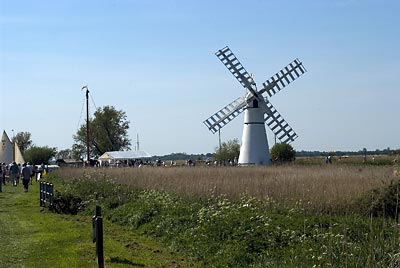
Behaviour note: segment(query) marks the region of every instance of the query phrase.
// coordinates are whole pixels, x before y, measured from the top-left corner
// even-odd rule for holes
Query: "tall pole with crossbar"
[[[86,85],[82,87],[82,91],[84,89],[86,89],[86,140],[87,158],[87,164],[90,164],[90,148],[89,144],[90,140],[90,132],[89,115],[89,90],[87,85]]]
[[[87,121],[86,130],[86,138],[87,156],[87,162],[89,165],[90,161],[90,153],[89,146],[90,132],[89,115],[89,91],[87,87],[86,88],[86,108],[87,106],[86,113],[86,123]]]

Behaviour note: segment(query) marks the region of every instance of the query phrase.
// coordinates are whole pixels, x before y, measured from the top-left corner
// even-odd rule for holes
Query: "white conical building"
[[[0,158],[0,162],[8,164],[13,162],[14,161],[17,163],[21,163],[21,164],[25,162],[20,150],[17,144],[13,144],[4,130],[3,133],[1,140]]]
[[[261,97],[261,101],[254,99],[249,103],[247,103],[244,114],[244,125],[242,137],[242,142],[238,162],[239,165],[270,165],[270,155],[264,120],[265,107],[265,103]],[[248,98],[254,97],[249,94],[245,97]]]

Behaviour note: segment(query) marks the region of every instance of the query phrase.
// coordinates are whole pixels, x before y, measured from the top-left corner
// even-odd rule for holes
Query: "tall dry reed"
[[[141,189],[153,189],[176,193],[182,195],[198,196],[219,195],[224,195],[230,198],[237,198],[241,195],[246,194],[261,199],[269,198],[283,204],[298,204],[307,209],[324,211],[329,210],[342,210],[351,209],[352,203],[368,191],[388,183],[395,178],[391,167],[385,166],[338,166],[334,165],[318,166],[309,166],[289,165],[291,166],[263,167],[173,167],[110,168],[72,169],[62,168],[57,174],[64,178],[111,179],[119,183],[128,185]]]

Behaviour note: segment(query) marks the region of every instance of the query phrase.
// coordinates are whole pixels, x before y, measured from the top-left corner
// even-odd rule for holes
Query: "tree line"
[[[112,106],[105,106],[96,109],[92,118],[89,118],[90,133],[89,146],[90,156],[95,159],[109,151],[130,150],[131,142],[128,136],[129,123],[125,112]],[[55,147],[43,146],[36,146],[31,139],[31,133],[27,132],[19,132],[13,137],[12,142],[16,141],[26,161],[37,164],[44,163],[48,163],[54,157],[62,159],[70,158],[71,159],[82,160],[86,158],[86,122],[79,127],[73,138],[74,142],[71,148],[59,150]],[[310,157],[316,156],[373,155],[381,155],[400,154],[400,149],[394,150],[389,148],[384,149],[368,150],[364,148],[358,151],[295,151],[293,147],[289,144],[283,144],[277,143],[270,150],[272,162],[291,161],[297,157],[307,156]],[[233,139],[221,143],[221,146],[216,147],[214,153],[198,154],[174,153],[167,155],[153,157],[162,160],[191,160],[211,159],[219,161],[227,161],[239,158],[240,146],[238,139]]]
[[[131,143],[128,136],[129,123],[125,112],[116,109],[112,106],[105,106],[95,110],[93,117],[89,119],[90,132],[89,147],[90,154],[94,159],[108,151],[112,151],[129,150]],[[17,133],[11,141],[17,143],[24,158],[28,162],[39,164],[43,163],[48,164],[52,158],[69,158],[79,160],[83,160],[86,155],[86,124],[84,122],[73,136],[74,142],[70,149],[63,149],[58,151],[56,147],[42,146],[36,146],[31,139],[31,133],[26,131]]]
[[[367,155],[400,155],[400,149],[392,149],[389,147],[385,148],[387,149],[382,149],[368,150],[365,148],[361,149],[363,150],[353,151],[304,151],[304,150],[296,152],[296,156],[302,157],[303,156],[309,157],[320,156],[329,156],[327,155],[336,156],[346,156]]]

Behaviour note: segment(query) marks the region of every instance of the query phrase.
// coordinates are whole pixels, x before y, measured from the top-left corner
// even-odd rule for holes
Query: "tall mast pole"
[[[221,137],[220,128],[218,129],[219,139],[219,153],[221,153]]]
[[[82,91],[84,89],[86,89],[86,140],[87,158],[87,162],[88,164],[90,163],[89,159],[90,161],[89,141],[90,136],[89,119],[89,90],[87,85],[86,85],[82,87]]]
[[[87,86],[86,87],[86,105],[87,109],[86,110],[86,123],[87,121],[86,128],[86,138],[87,156],[87,162],[88,164],[90,163],[90,159],[89,142],[90,135],[89,120],[89,90]]]

